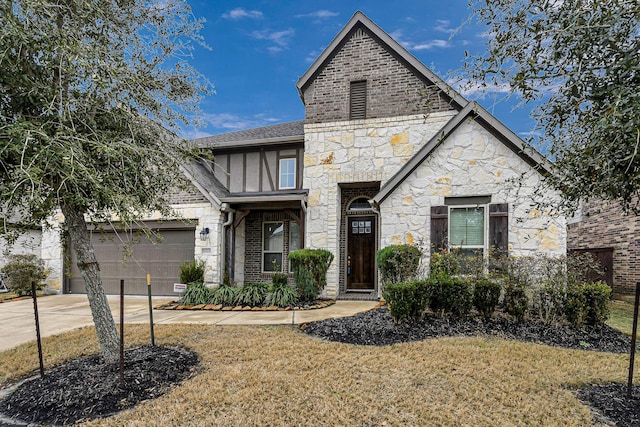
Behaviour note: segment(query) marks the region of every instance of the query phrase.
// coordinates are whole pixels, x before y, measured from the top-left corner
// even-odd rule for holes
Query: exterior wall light
[[[199,233],[201,242],[202,241],[206,241],[208,237],[210,231],[208,227],[207,228],[203,228]]]

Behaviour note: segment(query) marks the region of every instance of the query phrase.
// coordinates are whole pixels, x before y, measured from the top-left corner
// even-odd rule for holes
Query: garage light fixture
[[[203,228],[200,232],[199,234],[202,241],[206,241],[208,237],[209,232],[210,232],[209,228]]]

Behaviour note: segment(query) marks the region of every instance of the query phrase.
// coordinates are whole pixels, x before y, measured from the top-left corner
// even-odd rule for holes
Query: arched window
[[[361,197],[356,199],[351,202],[348,208],[348,212],[353,212],[368,211],[372,210],[372,208],[368,200],[369,199],[365,197]]]

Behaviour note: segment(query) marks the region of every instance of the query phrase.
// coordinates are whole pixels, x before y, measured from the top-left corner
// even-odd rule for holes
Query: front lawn
[[[577,400],[573,390],[585,384],[627,380],[628,355],[568,349],[490,338],[440,338],[380,347],[352,345],[325,341],[303,334],[289,326],[214,326],[174,325],[156,325],[156,344],[185,346],[198,353],[201,365],[196,375],[160,398],[142,403],[135,408],[104,419],[90,421],[86,425],[127,426],[203,425],[239,426],[256,425],[528,425],[592,425],[593,419],[589,409]],[[98,348],[92,327],[44,339],[45,363],[47,367],[78,356],[96,353]],[[0,353],[0,380],[4,382],[26,375],[38,367],[36,349],[33,343]],[[127,324],[126,336],[130,346],[148,343],[148,326]]]

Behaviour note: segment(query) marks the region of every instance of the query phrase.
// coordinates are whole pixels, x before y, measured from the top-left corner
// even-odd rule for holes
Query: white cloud
[[[446,82],[463,96],[478,99],[484,99],[487,95],[494,94],[499,94],[508,95],[512,93],[512,89],[510,85],[506,83],[496,84],[486,83],[478,81],[471,81],[465,78],[454,78],[449,80]]]
[[[339,13],[326,10],[319,10],[309,13],[305,14],[301,14],[294,16],[297,18],[304,18],[308,17],[312,18],[323,19],[334,17],[339,15]]]
[[[193,131],[193,134],[209,135],[229,132],[265,126],[280,122],[281,119],[262,113],[249,116],[242,116],[230,113],[221,113],[217,114],[206,114],[199,118],[206,124],[208,129],[213,130],[210,133],[205,131],[205,129],[200,129]]]
[[[255,19],[259,19],[263,18],[263,13],[259,11],[255,10],[246,10],[242,8],[237,8],[223,14],[222,17],[226,19],[230,19],[235,20],[246,18]]]
[[[430,50],[436,48],[448,48],[452,46],[450,42],[447,40],[438,39],[434,39],[426,42],[417,43],[413,44],[409,44],[408,49],[417,51],[422,50]]]
[[[415,51],[424,50],[428,50],[436,48],[447,48],[452,47],[451,41],[438,39],[422,42],[415,42],[403,40],[403,34],[402,30],[397,30],[389,34],[390,36],[406,49]]]
[[[287,47],[289,43],[291,36],[295,35],[295,30],[293,28],[289,28],[289,29],[281,31],[271,31],[267,30],[255,31],[251,33],[252,37],[259,40],[267,40],[273,42],[278,46],[270,47],[269,51],[273,53],[278,52]]]
[[[450,21],[448,20],[436,20],[437,24],[434,28],[435,31],[441,32],[449,34],[453,34],[456,30],[456,29],[450,27]]]

